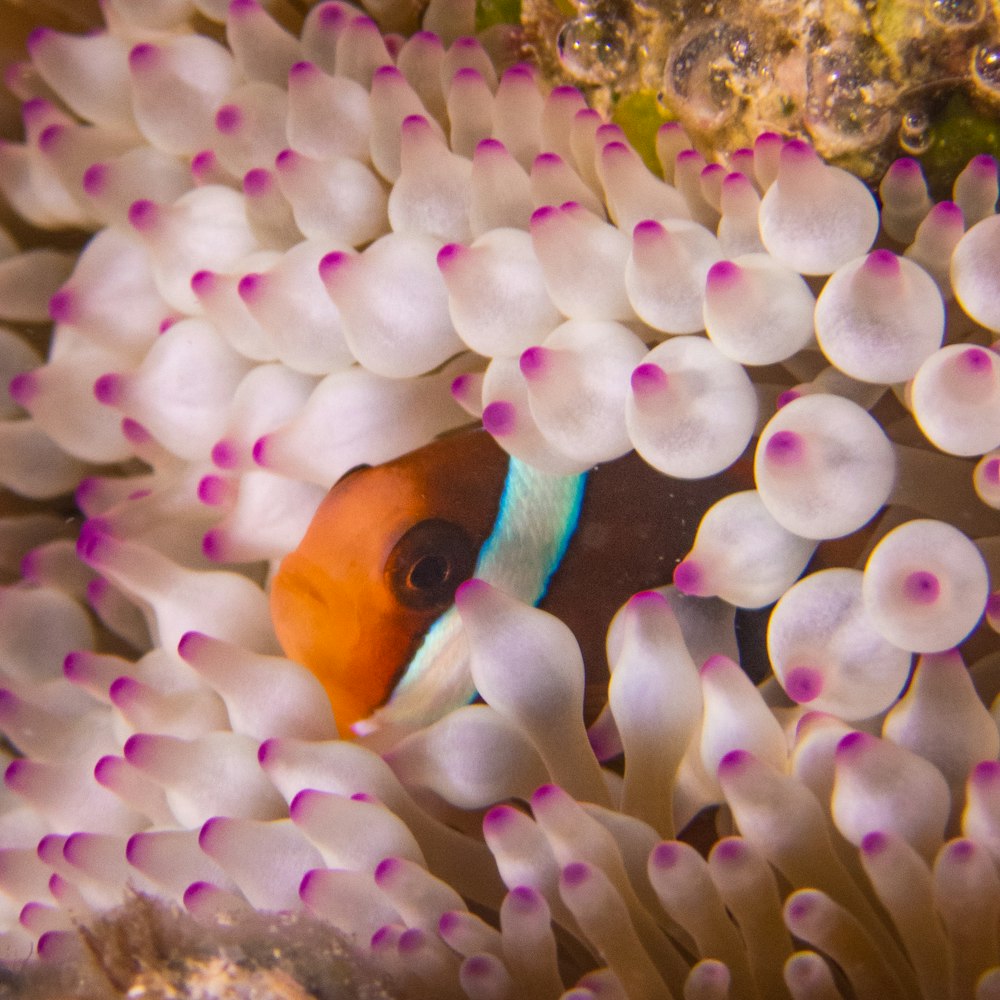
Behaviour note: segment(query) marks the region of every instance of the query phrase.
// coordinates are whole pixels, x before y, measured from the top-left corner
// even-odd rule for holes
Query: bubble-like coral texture
[[[988,999],[1000,995],[1000,519],[1000,285],[996,163],[978,156],[936,204],[916,159],[898,161],[875,192],[801,142],[769,133],[709,164],[676,122],[660,127],[657,173],[578,89],[548,85],[502,25],[478,31],[474,4],[433,0],[419,19],[406,3],[325,1],[300,16],[250,0],[111,1],[102,28],[84,35],[40,29],[4,80],[21,105],[23,136],[0,145],[0,190],[12,213],[37,230],[86,232],[80,254],[0,238],[0,733],[0,960],[24,988],[69,969],[79,995],[134,996],[155,988],[250,988],[301,998],[318,975],[349,981],[344,962],[378,982],[356,996],[503,998]],[[598,713],[583,714],[595,684],[568,625],[477,577],[458,588],[454,608],[479,700],[408,731],[339,733],[320,680],[281,652],[266,597],[277,563],[298,544],[329,487],[359,464],[378,465],[480,421],[503,450],[543,472],[571,476],[634,451],[661,476],[692,480],[731,476],[730,495],[684,515],[694,544],[619,610],[609,631]],[[140,973],[93,946],[139,919],[177,935],[184,962]],[[243,934],[245,963],[215,966]],[[343,940],[301,962],[302,942]],[[768,655],[751,663],[752,630]]]

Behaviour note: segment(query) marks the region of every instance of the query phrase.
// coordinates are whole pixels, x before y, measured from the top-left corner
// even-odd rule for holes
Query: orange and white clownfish
[[[484,430],[454,433],[382,466],[354,469],[339,480],[324,499],[299,546],[283,560],[271,586],[272,618],[285,654],[312,670],[327,691],[340,732],[366,733],[388,724],[425,724],[475,697],[453,597],[460,582],[477,575],[560,618],[574,631],[587,664],[588,691],[606,695],[605,633],[615,612],[634,592],[669,583],[675,567],[690,549],[703,512],[724,495],[753,486],[749,473],[740,465],[709,479],[680,481],[661,475],[633,453],[579,475],[561,476],[539,472],[505,453]]]

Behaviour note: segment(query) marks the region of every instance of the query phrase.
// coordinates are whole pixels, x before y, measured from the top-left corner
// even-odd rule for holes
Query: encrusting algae
[[[949,181],[909,156],[888,165],[876,191],[832,162],[826,121],[775,131],[745,117],[752,104],[712,70],[702,98],[731,97],[746,138],[666,123],[634,141],[605,82],[552,85],[522,54],[519,30],[456,0],[428,5],[318,3],[301,16],[246,0],[108,0],[102,28],[86,35],[38,28],[4,81],[20,102],[24,136],[0,145],[0,189],[31,245],[1,236],[0,369],[9,391],[0,408],[0,717],[6,767],[0,798],[0,991],[13,996],[132,997],[751,998],[992,998],[1000,996],[1000,357],[1000,224],[996,162],[986,144]],[[933,74],[996,37],[991,5],[880,4],[866,22],[901,85],[887,42],[905,24],[962,41],[919,64]],[[348,705],[325,672],[337,648],[343,678],[375,647],[379,683]]]

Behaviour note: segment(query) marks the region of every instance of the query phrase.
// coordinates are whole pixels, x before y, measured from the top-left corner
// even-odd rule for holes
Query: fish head
[[[484,432],[451,436],[385,465],[355,470],[337,482],[320,505],[299,546],[283,560],[271,585],[271,612],[278,638],[286,654],[312,671],[326,689],[340,733],[345,734],[387,700],[430,626],[452,605],[457,586],[473,575],[478,555],[495,519],[508,459]]]

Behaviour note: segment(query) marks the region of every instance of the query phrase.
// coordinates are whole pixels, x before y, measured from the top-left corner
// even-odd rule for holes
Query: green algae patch
[[[632,145],[642,158],[647,167],[658,176],[662,176],[662,169],[656,154],[656,135],[661,124],[670,119],[663,111],[655,93],[650,90],[640,90],[633,93],[621,96],[615,104],[611,115],[612,121],[619,125]]]
[[[477,32],[482,31],[499,24],[519,24],[521,20],[521,0],[477,0],[475,12],[475,23]]]
[[[955,93],[942,111],[933,118],[931,145],[920,159],[932,188],[938,196],[950,197],[951,186],[955,178],[972,158],[980,154],[989,154],[1000,159],[1000,117],[986,113],[976,108],[965,94]]]

